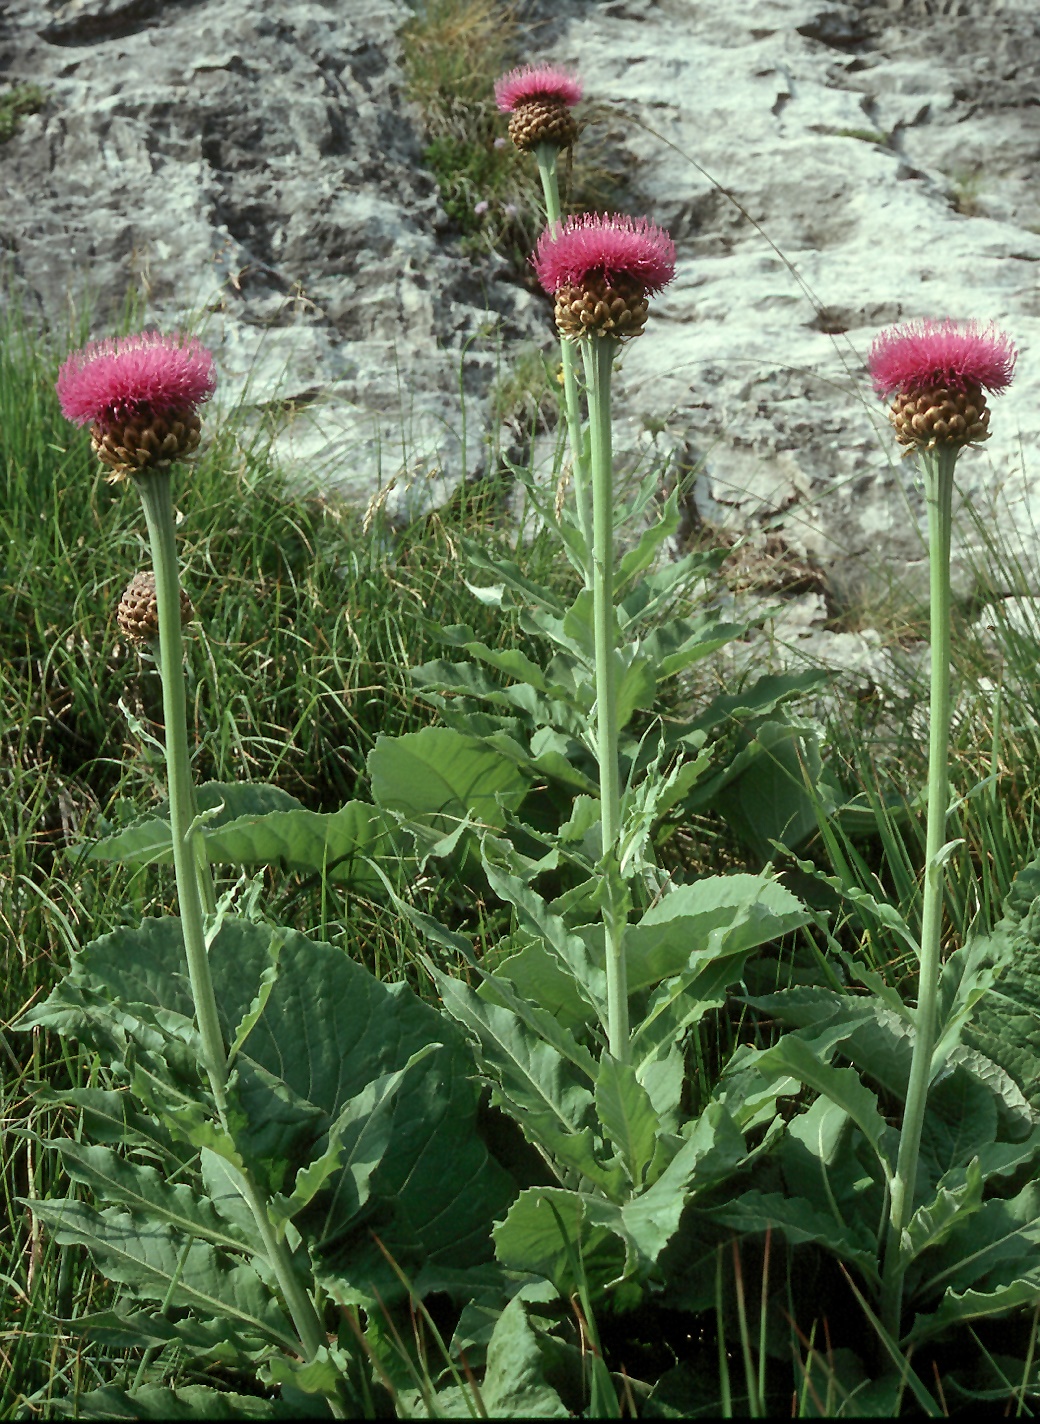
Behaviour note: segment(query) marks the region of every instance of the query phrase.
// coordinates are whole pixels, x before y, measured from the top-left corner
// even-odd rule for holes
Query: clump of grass
[[[950,174],[949,197],[954,210],[965,216],[977,216],[982,212],[981,193],[984,182],[984,175],[980,165],[956,167]]]
[[[35,84],[25,84],[12,87],[0,94],[0,143],[6,142],[17,133],[22,116],[38,112],[44,106],[45,98],[43,90]]]
[[[533,156],[520,154],[506,136],[506,119],[497,111],[493,89],[495,80],[520,60],[521,30],[515,7],[492,0],[427,0],[401,32],[409,94],[421,109],[426,138],[424,160],[436,177],[445,211],[462,235],[464,249],[474,254],[495,250],[508,258],[520,274],[527,276],[529,255],[544,224]],[[563,203],[565,213],[610,204],[614,190],[604,171],[587,152],[575,161],[571,153],[560,167],[568,188]]]

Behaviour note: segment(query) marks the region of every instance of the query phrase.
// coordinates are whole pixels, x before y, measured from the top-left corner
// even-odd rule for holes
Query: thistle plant
[[[1016,354],[1009,337],[993,328],[923,320],[882,332],[872,345],[869,363],[876,393],[893,398],[888,417],[907,455],[916,455],[924,480],[928,512],[931,662],[926,846],[915,1042],[895,1172],[892,1178],[889,1223],[882,1278],[882,1317],[892,1336],[898,1337],[906,1259],[903,1236],[913,1212],[913,1197],[936,1038],[945,865],[958,842],[946,842],[949,795],[950,660],[950,565],[954,474],[957,459],[964,450],[989,438],[989,415],[985,393],[1001,393],[1012,380]]]
[[[589,415],[593,517],[592,578],[596,676],[597,756],[599,769],[602,846],[609,887],[616,880],[621,819],[621,802],[616,695],[616,615],[614,605],[614,497],[611,416],[611,381],[613,362],[623,342],[640,335],[646,322],[649,295],[662,291],[675,274],[675,248],[668,234],[644,219],[586,214],[545,229],[534,255],[534,266],[544,290],[555,297],[555,318],[563,343],[578,346],[584,363]],[[606,948],[609,1052],[618,1060],[626,1059],[629,1034],[628,998],[621,896],[609,893],[604,908]]]
[[[576,141],[579,129],[570,111],[580,100],[584,88],[579,77],[559,68],[546,65],[519,67],[500,77],[494,88],[499,111],[510,114],[509,135],[520,152],[533,152],[537,162],[549,228],[562,223],[562,213],[558,176],[558,156]],[[588,453],[581,410],[573,344],[561,338],[561,368],[577,519],[586,549],[585,570],[586,585],[591,586],[591,566],[588,556],[592,546],[592,519],[588,473]]]
[[[124,629],[157,636],[162,683],[170,830],[184,951],[204,1063],[221,1131],[228,1132],[229,1056],[222,1032],[208,954],[207,919],[215,910],[197,815],[187,731],[182,621],[184,606],[180,584],[171,483],[172,467],[196,451],[201,434],[200,406],[212,396],[216,383],[212,356],[197,340],[146,332],[126,339],[97,342],[71,355],[59,371],[57,390],[64,415],[78,425],[90,424],[93,449],[115,483],[132,480],[140,495],[154,562],[154,575],[138,576],[123,596],[118,616]],[[244,1165],[238,1164],[235,1185],[250,1211],[298,1333],[305,1357],[312,1359],[325,1340],[314,1306],[297,1274],[285,1238],[274,1230],[263,1194]],[[342,1409],[332,1391],[329,1403],[337,1417]]]

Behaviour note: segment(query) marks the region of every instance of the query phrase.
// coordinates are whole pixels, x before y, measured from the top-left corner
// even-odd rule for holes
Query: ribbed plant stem
[[[620,779],[616,698],[614,576],[614,506],[611,415],[611,374],[617,343],[610,337],[593,336],[582,339],[581,346],[585,366],[589,413],[593,520],[593,605],[597,718],[597,754],[600,782],[602,845],[606,873],[612,876],[617,857],[620,828]],[[620,1061],[627,1057],[629,1036],[628,997],[622,918],[614,911],[609,894],[604,912],[608,1047],[612,1056]]]
[[[168,787],[174,865],[184,947],[206,1069],[221,1123],[226,1129],[228,1066],[205,940],[204,914],[196,854],[189,832],[195,805],[188,746],[178,567],[170,475],[164,472],[149,472],[137,478],[151,545],[157,596]],[[263,1197],[247,1171],[241,1170],[237,1186],[251,1210],[307,1358],[312,1358],[326,1340],[312,1303],[295,1272],[286,1243],[274,1232]],[[335,1417],[345,1417],[341,1402],[333,1397],[329,1402]]]
[[[579,527],[587,547],[591,552],[593,536],[588,466],[586,456],[581,408],[576,371],[577,354],[574,343],[562,338],[560,344],[565,408],[572,462],[572,474]],[[557,171],[559,147],[549,144],[539,144],[535,151],[543,192],[548,226],[559,225],[562,220]],[[587,563],[585,575],[587,587],[591,586],[591,569]]]
[[[926,851],[915,1040],[895,1173],[892,1181],[890,1216],[882,1276],[882,1321],[893,1339],[899,1339],[905,1262],[900,1241],[912,1215],[914,1191],[935,1044],[945,868],[939,855],[945,843],[949,800],[948,756],[950,715],[950,565],[954,469],[958,446],[922,452],[919,457],[925,480],[929,531],[931,672]]]
[[[170,820],[174,864],[184,944],[206,1069],[220,1111],[226,1107],[227,1058],[220,1027],[205,941],[203,907],[197,878],[195,850],[189,832],[195,805],[187,735],[186,702],[180,610],[180,592],[170,475],[163,472],[147,473],[137,479],[150,540],[156,584]]]

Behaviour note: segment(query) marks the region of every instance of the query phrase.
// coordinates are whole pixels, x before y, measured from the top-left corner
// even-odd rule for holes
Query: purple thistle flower
[[[963,390],[971,384],[997,394],[1011,383],[1018,352],[1010,338],[993,325],[983,328],[975,320],[960,326],[949,318],[941,322],[923,319],[884,331],[872,343],[868,360],[875,392],[882,397],[899,392],[945,386]]]
[[[555,100],[568,107],[572,107],[579,102],[583,91],[582,81],[565,70],[549,65],[526,65],[515,68],[499,78],[495,84],[495,97],[499,111],[510,114],[520,105],[536,100]]]
[[[146,332],[92,343],[70,355],[59,370],[56,387],[64,416],[78,425],[95,424],[103,433],[138,417],[193,413],[214,393],[216,382],[212,354],[196,339],[173,333]]]
[[[539,281],[547,293],[554,294],[563,286],[582,286],[591,274],[601,274],[610,280],[625,276],[647,293],[659,293],[674,277],[676,256],[674,244],[668,233],[643,218],[635,219],[623,214],[605,215],[587,213],[565,219],[564,223],[544,230],[538,242],[532,261]]]

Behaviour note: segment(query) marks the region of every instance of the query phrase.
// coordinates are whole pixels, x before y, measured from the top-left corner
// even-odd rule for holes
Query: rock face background
[[[1035,570],[1040,519],[1040,13],[1034,0],[679,0],[532,0],[519,6],[544,57],[578,68],[586,80],[588,134],[628,185],[628,207],[670,228],[679,248],[678,280],[654,306],[647,335],[627,349],[618,385],[621,453],[666,455],[691,484],[690,519],[782,539],[786,556],[821,567],[828,588],[794,601],[788,635],[797,642],[836,609],[886,598],[892,581],[922,585],[921,496],[864,378],[866,349],[879,326],[921,315],[996,320],[1022,350],[1015,385],[995,404],[992,441],[961,459],[959,484],[985,531],[995,530]],[[90,285],[101,324],[137,278],[160,319],[204,306],[227,393],[292,414],[281,449],[305,473],[367,496],[400,469],[475,473],[485,458],[486,397],[501,356],[519,341],[553,343],[548,307],[494,262],[463,259],[421,161],[421,121],[405,101],[397,32],[411,13],[403,0],[290,0],[270,8],[226,0],[0,0],[0,76],[43,86],[49,101],[0,152],[0,248],[16,289],[50,320],[65,321],[69,295]],[[958,521],[961,591],[968,594],[979,527],[965,514]]]

